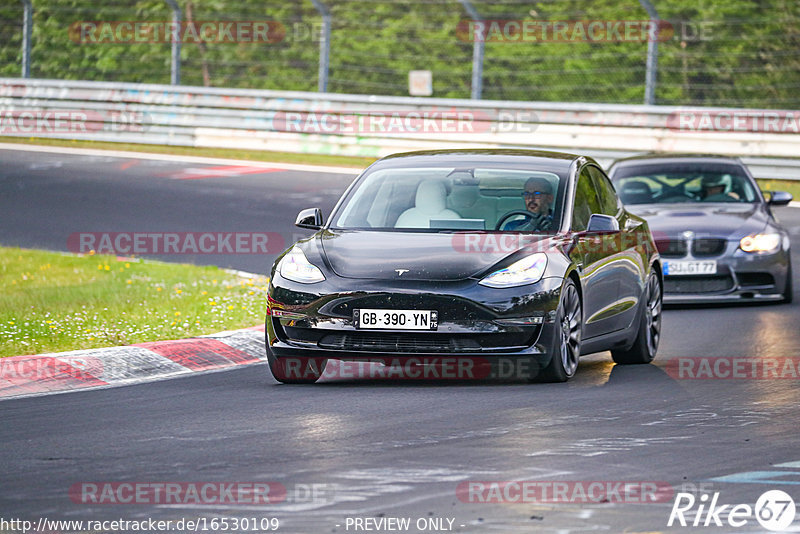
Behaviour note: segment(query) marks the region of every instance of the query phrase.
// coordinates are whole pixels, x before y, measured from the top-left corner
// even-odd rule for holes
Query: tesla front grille
[[[701,238],[693,241],[692,246],[692,254],[696,257],[710,257],[722,255],[726,248],[727,243],[725,239],[711,238]]]
[[[462,352],[481,352],[489,349],[504,350],[518,349],[530,345],[530,334],[486,334],[477,336],[465,335],[427,335],[399,333],[355,332],[335,333],[326,335],[319,340],[318,344],[320,348],[346,351],[366,351],[408,353],[439,353]]]
[[[715,293],[730,290],[734,287],[733,278],[729,275],[716,276],[671,277],[667,276],[664,281],[664,292],[668,294],[688,294]]]
[[[688,250],[686,241],[678,239],[661,239],[656,241],[656,246],[661,256],[669,258],[680,258],[686,256]]]

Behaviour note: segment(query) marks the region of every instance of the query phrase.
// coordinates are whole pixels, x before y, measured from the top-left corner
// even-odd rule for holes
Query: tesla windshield
[[[408,167],[376,169],[360,179],[343,201],[333,216],[332,227],[338,229],[367,229],[387,231],[436,231],[487,230],[541,232],[555,231],[560,223],[564,192],[564,180],[555,173],[534,170],[499,168]]]
[[[739,166],[727,164],[713,164],[689,162],[664,163],[641,165],[624,165],[616,169],[613,175],[614,184],[623,203],[628,204],[677,203],[720,202],[755,202],[759,200],[751,179],[745,175]]]

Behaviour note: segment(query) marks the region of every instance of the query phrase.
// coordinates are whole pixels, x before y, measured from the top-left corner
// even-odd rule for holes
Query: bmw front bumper
[[[790,252],[788,248],[782,248],[773,253],[746,253],[738,248],[738,242],[730,241],[724,255],[716,258],[691,258],[700,260],[713,259],[717,261],[717,273],[713,275],[665,276],[664,303],[669,304],[720,303],[778,301],[783,300],[783,293],[789,273]],[[665,257],[666,262],[674,259]],[[679,258],[685,260],[690,258]]]

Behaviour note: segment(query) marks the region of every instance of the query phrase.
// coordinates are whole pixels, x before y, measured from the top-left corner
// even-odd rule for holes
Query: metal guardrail
[[[681,114],[711,118],[732,114],[763,118],[766,113],[799,121],[797,112],[661,106],[501,101],[376,96],[77,81],[0,78],[0,135],[44,137],[204,147],[220,147],[377,157],[398,151],[452,147],[519,147],[587,153],[606,165],[615,158],[650,152],[711,153],[741,156],[757,177],[800,180],[800,133],[788,129],[786,133],[752,130],[709,130],[681,127]]]

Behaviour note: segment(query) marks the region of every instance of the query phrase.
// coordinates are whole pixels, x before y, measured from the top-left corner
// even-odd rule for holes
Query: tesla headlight
[[[279,264],[278,269],[281,276],[289,280],[301,283],[316,283],[326,279],[319,268],[309,262],[301,249],[295,247],[282,258]]]
[[[781,236],[778,234],[770,233],[772,234],[759,234],[747,236],[740,240],[740,248],[745,252],[770,252],[775,250],[780,246]]]
[[[524,285],[538,282],[543,276],[547,262],[547,256],[543,253],[539,252],[528,256],[516,262],[505,268],[494,272],[480,281],[479,284],[489,287],[496,288],[504,288]]]

